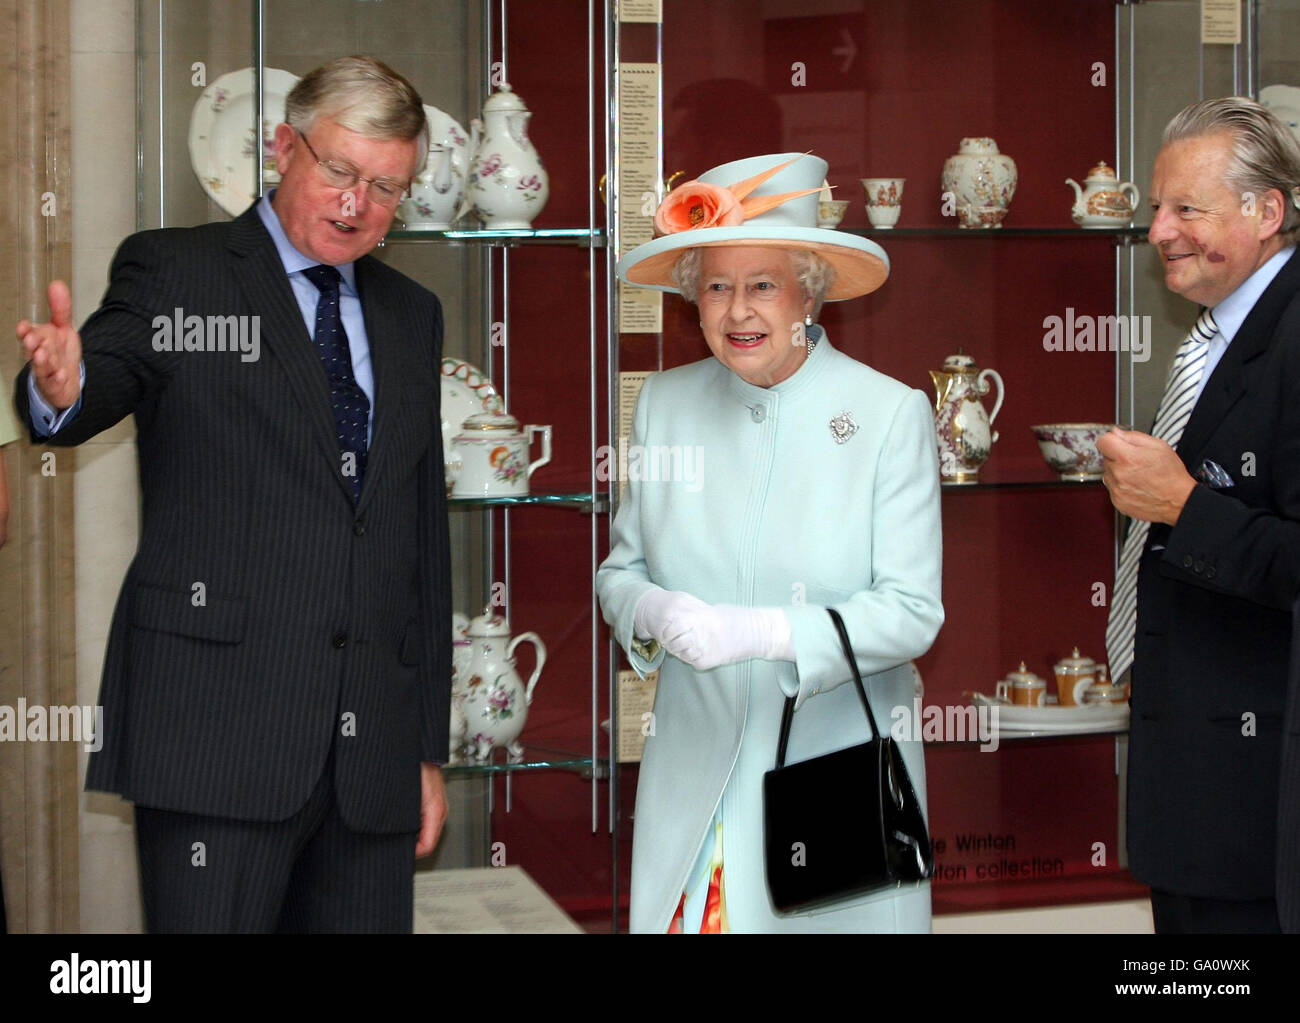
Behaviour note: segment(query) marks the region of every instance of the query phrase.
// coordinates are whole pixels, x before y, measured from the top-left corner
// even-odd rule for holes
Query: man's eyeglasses
[[[369,187],[369,199],[386,208],[393,208],[400,202],[410,184],[388,178],[366,178],[359,175],[355,169],[332,160],[322,160],[317,154],[304,133],[295,129],[303,140],[316,163],[321,179],[334,188],[342,190],[353,189],[361,182],[365,182]]]

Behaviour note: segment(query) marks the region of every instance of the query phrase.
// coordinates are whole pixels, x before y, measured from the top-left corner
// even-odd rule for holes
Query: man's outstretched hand
[[[61,411],[75,404],[80,394],[80,367],[82,352],[79,334],[72,324],[71,296],[67,286],[62,280],[55,280],[48,286],[48,299],[51,315],[50,322],[37,324],[24,319],[17,324],[17,336],[23,344],[39,392],[55,409]]]

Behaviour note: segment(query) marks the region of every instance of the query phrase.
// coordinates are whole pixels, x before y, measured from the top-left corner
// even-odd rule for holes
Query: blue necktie
[[[319,296],[316,313],[315,342],[328,378],[340,452],[340,471],[350,482],[354,501],[359,499],[367,454],[367,437],[370,403],[354,376],[348,340],[340,315],[340,274],[334,266],[317,265],[303,270],[303,274],[318,288]]]

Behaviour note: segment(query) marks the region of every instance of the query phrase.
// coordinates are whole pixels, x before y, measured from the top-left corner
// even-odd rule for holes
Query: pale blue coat
[[[942,624],[939,478],[931,406],[925,395],[834,350],[824,337],[794,376],[768,389],[748,384],[713,358],[654,375],[646,381],[637,405],[628,462],[629,481],[612,528],[612,551],[599,570],[596,583],[604,615],[638,672],[660,668],[652,735],[647,739],[636,798],[631,891],[631,930],[664,933],[716,810],[723,816],[726,906],[732,931],[927,931],[931,920],[928,884],[812,915],[778,917],[768,900],[762,852],[762,775],[773,766],[783,700],[798,695],[788,760],[795,761],[866,740],[868,728],[825,606],[836,606],[847,625],[878,723],[889,729],[895,706],[911,707],[920,683],[909,661],[927,651]],[[671,656],[650,663],[631,650],[634,611],[640,597],[655,586],[688,592],[709,603],[785,607],[791,623],[796,663],[756,659],[699,673]],[[924,800],[923,750],[918,742],[902,743],[908,769]],[[858,429],[845,443],[836,443],[829,422],[847,411]],[[679,467],[676,480],[651,479],[650,465]]]

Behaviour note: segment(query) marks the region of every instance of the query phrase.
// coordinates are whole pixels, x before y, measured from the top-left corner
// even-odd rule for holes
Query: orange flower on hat
[[[759,174],[725,188],[696,180],[684,182],[672,189],[661,202],[654,216],[654,226],[657,237],[696,229],[739,226],[746,220],[765,212],[790,199],[820,191],[816,188],[766,197],[754,197],[750,195],[757,187],[794,161],[797,157]]]
[[[740,201],[729,189],[694,180],[678,184],[665,198],[654,215],[655,234],[665,235],[693,229],[726,226],[737,226],[743,223],[744,216]]]

